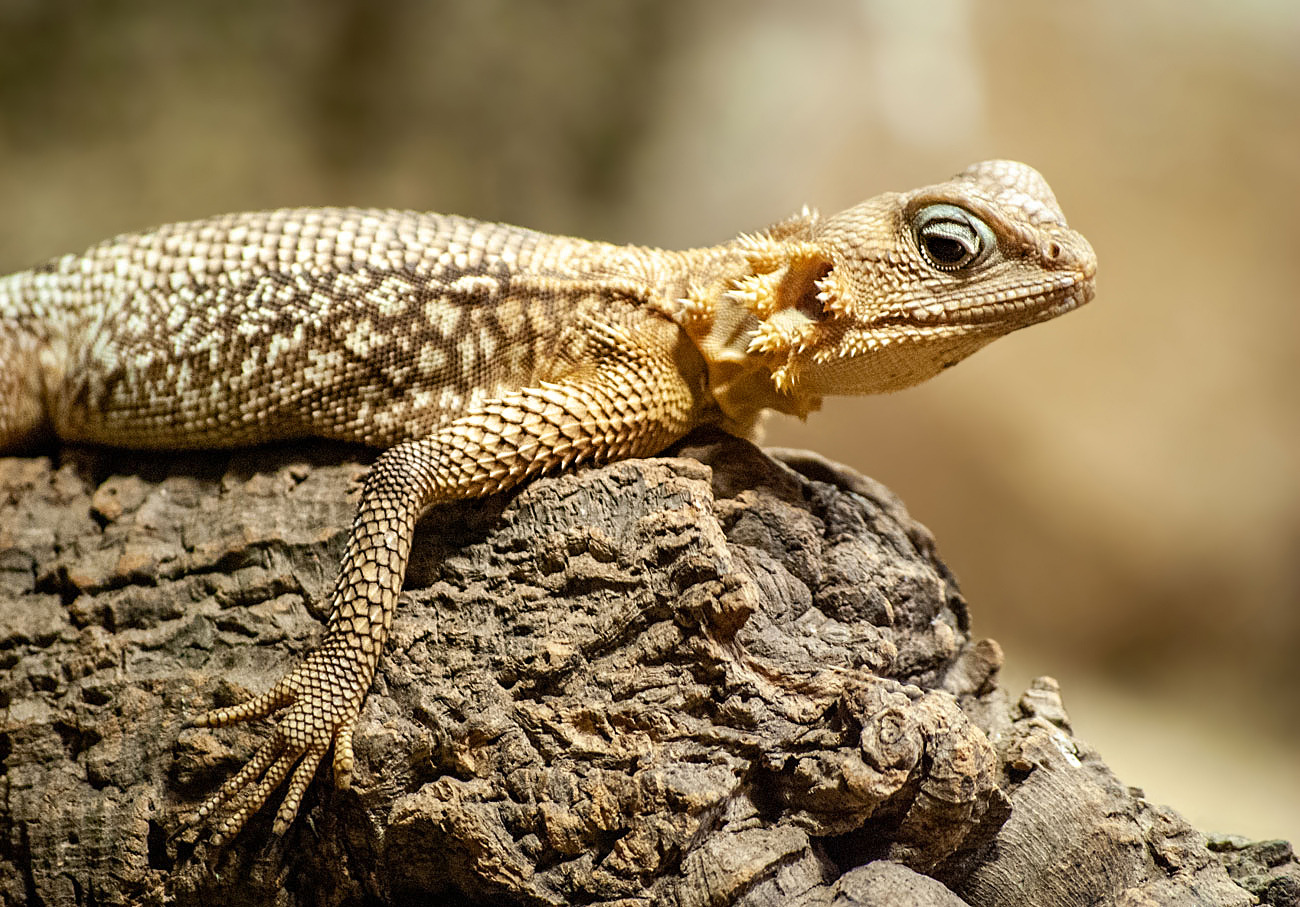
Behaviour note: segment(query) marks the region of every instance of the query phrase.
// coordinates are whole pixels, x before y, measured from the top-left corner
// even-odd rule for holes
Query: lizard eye
[[[946,204],[933,204],[921,209],[914,218],[913,224],[918,244],[931,264],[941,271],[954,271],[969,267],[981,261],[996,244],[991,230],[983,221],[961,208]]]

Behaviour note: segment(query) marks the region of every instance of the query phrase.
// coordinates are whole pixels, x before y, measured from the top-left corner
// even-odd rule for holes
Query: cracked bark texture
[[[322,770],[289,834],[273,839],[267,809],[232,844],[218,849],[179,821],[252,753],[265,730],[256,725],[215,730],[185,728],[183,718],[261,690],[320,637],[323,607],[364,472],[353,451],[322,447],[158,456],[66,448],[53,458],[0,460],[0,793],[0,902],[7,904],[350,904],[405,903],[759,905],[1239,904],[1300,902],[1300,869],[1288,844],[1207,838],[1119,781],[1071,730],[1054,682],[1044,678],[1014,702],[997,686],[998,646],[970,638],[968,609],[930,536],[882,486],[805,452],[760,450],[726,436],[698,434],[656,459],[627,461],[533,482],[516,492],[438,509],[422,522],[392,640],[358,726],[354,787],[340,793]]]

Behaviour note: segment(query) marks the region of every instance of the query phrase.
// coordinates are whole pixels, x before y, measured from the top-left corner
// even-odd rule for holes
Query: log
[[[0,900],[7,904],[237,904],[800,905],[1203,904],[1298,903],[1300,868],[1288,844],[1208,838],[1118,781],[1092,749],[1073,736],[1056,684],[1045,677],[1014,699],[998,686],[999,646],[971,637],[969,608],[929,534],[882,485],[805,452],[766,451],[718,433],[697,433],[656,459],[626,461],[535,481],[511,493],[437,509],[422,522],[392,638],[357,729],[354,785],[340,792],[322,769],[289,833],[275,839],[266,810],[227,846],[181,820],[257,749],[265,725],[195,730],[183,718],[263,690],[321,637],[325,603],[365,468],[363,451],[326,445],[163,456],[68,448],[51,457],[0,459],[0,707]]]

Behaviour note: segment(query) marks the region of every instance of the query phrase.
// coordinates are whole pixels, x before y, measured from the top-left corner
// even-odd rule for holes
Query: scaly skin
[[[948,182],[903,194],[885,194],[825,220],[810,212],[721,246],[679,252],[609,245],[441,215],[349,209],[305,209],[225,216],[121,237],[0,280],[0,452],[19,450],[49,438],[133,448],[215,448],[302,437],[338,438],[384,448],[368,476],[332,596],[328,629],[322,645],[261,696],[193,719],[208,728],[284,712],[255,757],[197,811],[195,820],[216,816],[215,837],[228,840],[290,778],[273,829],[286,831],[321,760],[333,746],[336,784],[348,785],[353,764],[351,738],[397,607],[415,524],[432,505],[509,488],[531,475],[580,463],[652,455],[700,424],[751,436],[766,409],[806,416],[826,394],[889,392],[924,380],[1003,334],[1059,315],[1091,299],[1096,257],[1083,237],[1069,229],[1042,176],[1022,164],[997,160],[974,166]]]

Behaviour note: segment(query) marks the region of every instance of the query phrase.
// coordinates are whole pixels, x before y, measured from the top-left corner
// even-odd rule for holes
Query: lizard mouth
[[[1001,292],[964,298],[959,306],[936,304],[931,305],[913,304],[886,314],[872,321],[879,325],[893,325],[926,331],[933,328],[1006,326],[1013,329],[1048,320],[1086,304],[1094,295],[1094,284],[1087,274],[1060,275],[1053,280]]]

